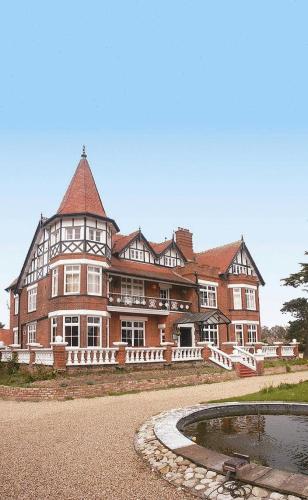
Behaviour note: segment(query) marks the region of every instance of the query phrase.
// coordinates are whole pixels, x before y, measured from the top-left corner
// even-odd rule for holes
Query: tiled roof
[[[187,278],[183,277],[174,270],[173,269],[160,266],[153,264],[143,263],[112,257],[111,264],[109,271],[143,277],[146,278],[150,278],[182,284],[191,285],[195,285],[195,283]]]
[[[167,249],[172,242],[172,240],[166,240],[163,242],[159,243],[149,242],[151,246],[157,254],[159,254],[163,252],[163,251]]]
[[[214,267],[218,269],[220,273],[226,272],[229,266],[239,250],[243,242],[240,240],[235,242],[218,247],[210,249],[206,251],[198,253],[195,253],[196,262],[200,265],[205,265],[210,267]]]
[[[8,291],[16,286],[18,281],[18,278],[17,278],[4,290]]]
[[[122,251],[127,245],[128,243],[136,237],[139,232],[138,230],[128,235],[116,234],[113,238],[113,251],[114,253],[118,253]]]
[[[88,162],[86,157],[82,157],[78,165],[74,175],[66,192],[58,210],[58,214],[84,213],[86,212],[105,217],[106,215],[101,199],[99,194]]]

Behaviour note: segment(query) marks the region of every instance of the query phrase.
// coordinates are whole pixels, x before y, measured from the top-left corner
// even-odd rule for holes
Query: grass
[[[243,396],[213,401],[211,402],[221,402],[244,401],[282,401],[289,402],[287,401],[300,402],[308,403],[308,381],[304,381],[294,384],[282,383],[276,387],[272,385],[266,386],[258,392],[249,394]]]
[[[284,359],[270,360],[265,360],[264,365],[265,368],[270,368],[280,366],[285,366],[283,367],[292,366],[296,366],[300,365],[307,366],[308,364],[308,359],[298,358],[297,359],[283,360]]]

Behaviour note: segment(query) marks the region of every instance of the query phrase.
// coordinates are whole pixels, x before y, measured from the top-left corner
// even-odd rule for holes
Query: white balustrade
[[[146,348],[140,347],[142,348],[126,348],[126,356],[125,363],[144,363],[165,362],[164,355],[165,348]]]
[[[49,366],[53,366],[54,358],[53,354],[53,350],[51,348],[48,348],[44,349],[39,349],[35,350],[35,357],[34,364],[41,365]]]
[[[294,357],[294,346],[291,345],[287,346],[289,345],[285,346],[282,346],[281,349],[281,353],[282,357]]]
[[[2,350],[1,353],[2,354],[1,359],[2,362],[7,362],[11,360],[12,358],[12,351],[8,349],[4,349],[6,350]]]
[[[210,349],[211,353],[209,360],[225,369],[230,370],[232,370],[232,362],[230,356],[216,347],[212,345],[208,344],[208,348]]]
[[[30,360],[30,351],[27,349],[24,349],[16,351],[17,353],[17,355],[18,363],[25,364],[29,364]]]
[[[244,349],[240,346],[236,346],[234,350],[240,357],[240,363],[249,368],[252,370],[256,371],[257,368],[255,356]]]
[[[130,307],[145,308],[161,310],[169,310],[173,311],[186,312],[190,310],[191,306],[191,302],[183,300],[171,299],[164,299],[157,297],[138,296],[119,294],[121,293],[111,293],[110,291],[108,298],[110,305],[119,306]]]
[[[117,348],[80,348],[66,347],[67,355],[67,366],[89,366],[117,364],[116,356]]]
[[[263,345],[262,348],[262,354],[263,354],[265,358],[272,358],[277,357],[277,346],[273,346]]]
[[[172,362],[183,361],[202,360],[202,347],[175,347],[173,348],[172,349]]]

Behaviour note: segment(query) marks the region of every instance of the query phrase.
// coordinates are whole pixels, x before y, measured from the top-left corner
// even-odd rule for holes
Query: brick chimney
[[[179,247],[183,253],[187,260],[193,260],[194,256],[193,251],[193,235],[188,229],[182,228],[179,227],[177,231],[175,232],[175,236],[176,242]]]

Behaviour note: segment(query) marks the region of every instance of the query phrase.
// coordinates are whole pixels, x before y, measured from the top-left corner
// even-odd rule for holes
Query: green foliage
[[[8,375],[12,375],[18,372],[20,366],[18,362],[18,358],[17,353],[13,352],[12,355],[11,360],[9,360],[6,364],[6,370],[8,374]]]
[[[218,402],[227,401],[287,401],[308,402],[308,381],[306,381],[295,384],[282,383],[276,387],[272,385],[267,386],[262,389],[258,392],[239,397],[221,400]]]
[[[288,337],[288,328],[283,326],[277,325],[274,326],[270,328],[266,326],[262,327],[261,334],[261,341],[266,343],[271,344],[274,342],[280,341],[284,342]]]
[[[286,365],[286,372],[289,373],[293,370],[292,369],[290,365]]]

